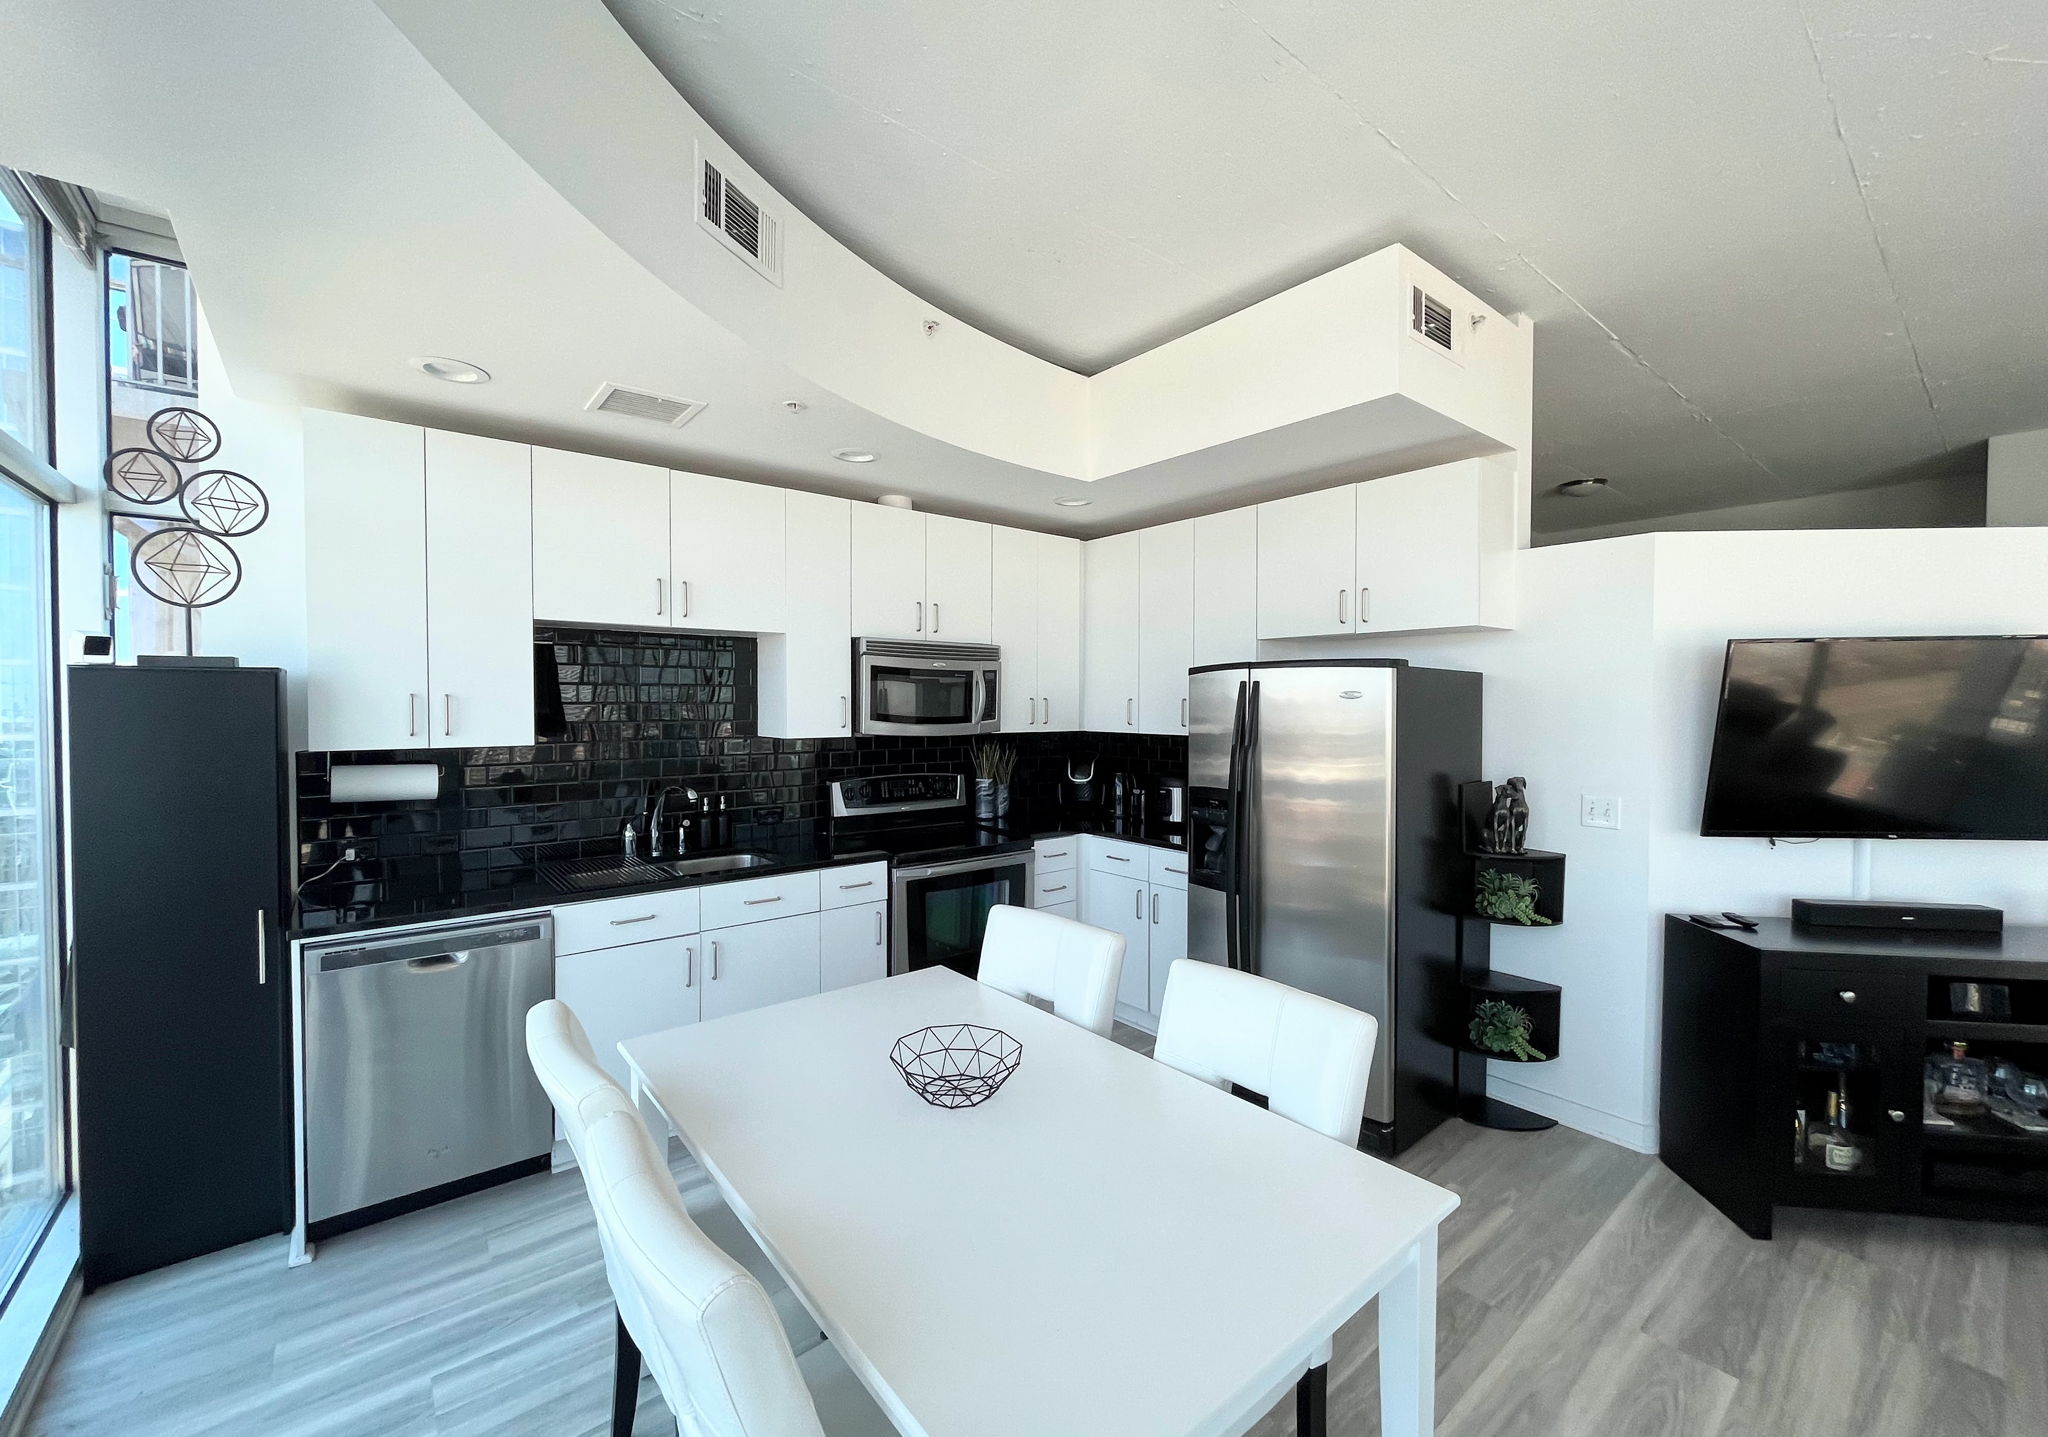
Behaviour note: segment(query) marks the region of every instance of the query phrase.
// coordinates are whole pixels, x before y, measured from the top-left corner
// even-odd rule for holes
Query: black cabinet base
[[[1461,1100],[1460,1115],[1465,1121],[1476,1126],[1503,1131],[1541,1131],[1557,1126],[1556,1120],[1488,1096],[1468,1096]]]

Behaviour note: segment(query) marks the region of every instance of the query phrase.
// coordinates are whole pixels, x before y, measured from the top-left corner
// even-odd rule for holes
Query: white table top
[[[935,1437],[1205,1437],[1234,1431],[1385,1283],[1411,1245],[1458,1206],[1456,1195],[945,969],[929,969],[627,1041],[620,1047],[647,1090],[903,1433]],[[888,1059],[895,1038],[927,1025],[962,1022],[999,1027],[1023,1043],[1022,1066],[989,1102],[966,1111],[932,1108],[907,1087]]]

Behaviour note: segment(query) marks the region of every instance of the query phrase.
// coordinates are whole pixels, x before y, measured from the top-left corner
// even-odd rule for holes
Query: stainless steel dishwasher
[[[304,950],[306,1218],[316,1223],[547,1155],[552,1141],[552,1108],[529,1067],[524,1048],[524,1014],[552,993],[552,918],[545,916],[462,923],[386,936],[358,936],[305,946]]]

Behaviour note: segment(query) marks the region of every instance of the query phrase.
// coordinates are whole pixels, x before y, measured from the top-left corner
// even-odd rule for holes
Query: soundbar
[[[1793,899],[1791,905],[1792,922],[1798,926],[1906,931],[1931,931],[1957,933],[2000,933],[2003,925],[2003,910],[1985,905],[1841,900]]]

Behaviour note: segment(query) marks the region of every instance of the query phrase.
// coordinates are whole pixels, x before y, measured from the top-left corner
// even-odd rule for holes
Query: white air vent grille
[[[1421,343],[1449,357],[1462,363],[1462,335],[1455,312],[1451,306],[1417,286],[1411,286],[1411,336]]]
[[[780,224],[774,216],[763,211],[757,201],[713,163],[698,155],[700,182],[698,217],[700,225],[765,276],[780,283]]]
[[[645,420],[679,428],[696,416],[706,405],[702,402],[690,401],[607,383],[601,387],[585,406],[587,410]]]

